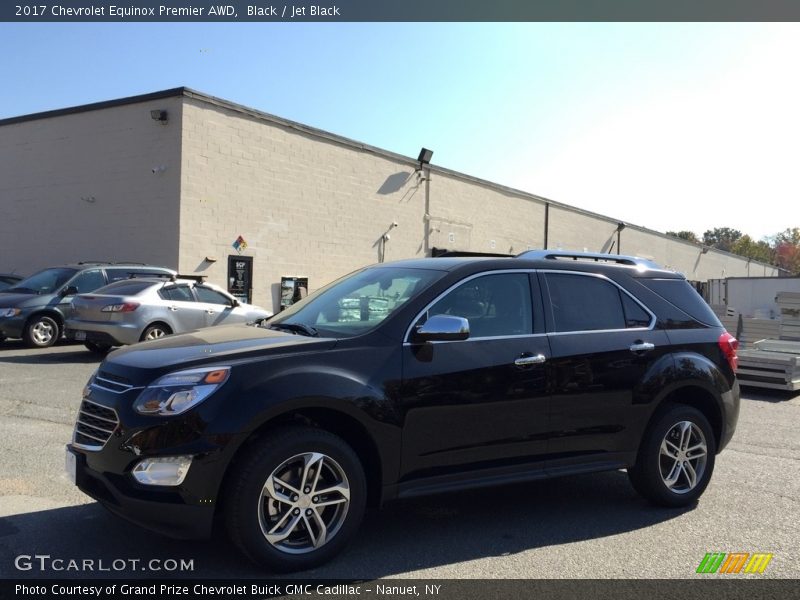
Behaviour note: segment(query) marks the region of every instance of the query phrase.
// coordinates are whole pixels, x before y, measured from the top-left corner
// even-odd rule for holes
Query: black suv
[[[91,292],[109,283],[134,276],[155,275],[175,275],[175,271],[162,267],[148,266],[141,263],[116,263],[82,262],[76,264],[46,268],[0,291],[0,341],[6,338],[22,338],[29,347],[47,347],[56,343],[63,333],[65,320],[71,316],[71,302],[76,294]],[[91,350],[100,349],[95,343],[87,342],[86,346]]]
[[[141,525],[177,537],[207,537],[216,518],[223,522],[235,543],[250,558],[274,570],[305,569],[333,557],[355,534],[367,506],[401,498],[578,473],[627,468],[633,486],[653,503],[677,508],[695,502],[709,483],[716,456],[733,436],[739,410],[739,390],[735,375],[737,343],[683,276],[631,257],[533,251],[514,258],[432,258],[374,265],[343,277],[259,326],[217,327],[140,344],[111,353],[87,384],[67,458],[68,470],[79,488],[118,514]]]

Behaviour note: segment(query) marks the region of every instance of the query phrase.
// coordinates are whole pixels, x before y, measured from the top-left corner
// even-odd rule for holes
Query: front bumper
[[[19,315],[12,317],[0,317],[0,333],[9,338],[22,338],[26,320],[28,315],[24,312]]]
[[[75,484],[80,490],[101,503],[113,513],[142,527],[170,537],[181,539],[201,539],[210,537],[213,524],[214,504],[209,502],[204,504],[190,504],[184,501],[180,493],[165,491],[140,489],[147,487],[136,484],[133,480],[127,483],[125,474],[106,473],[93,469],[89,466],[86,453],[70,445],[67,449],[76,455]]]
[[[85,401],[112,410],[117,414],[118,422],[109,438],[92,449],[80,442],[78,435],[66,449],[75,455],[75,483],[80,490],[100,502],[115,514],[143,527],[171,537],[186,539],[210,537],[220,487],[228,464],[246,435],[218,433],[210,429],[208,416],[196,411],[168,418],[157,418],[139,415],[131,408],[142,387],[136,387],[120,392],[92,386]],[[182,483],[176,486],[157,486],[140,484],[130,473],[144,457],[192,455],[192,463]],[[83,413],[78,418],[86,419]]]

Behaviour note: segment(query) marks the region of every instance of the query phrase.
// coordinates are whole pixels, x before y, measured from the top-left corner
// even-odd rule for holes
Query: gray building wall
[[[12,271],[27,274],[44,267],[83,260],[135,261],[177,266],[180,168],[181,99],[177,97],[153,101],[0,124],[0,271]],[[149,111],[156,108],[168,110],[169,119],[166,125],[152,120]]]
[[[750,275],[778,275],[775,268],[714,250],[704,253],[696,245],[628,224],[617,239],[618,219],[595,214],[435,166],[420,172],[412,159],[182,88],[141,97],[0,122],[0,197],[4,218],[0,218],[0,269],[27,272],[52,264],[89,259],[150,262],[178,268],[181,273],[203,273],[214,283],[226,286],[228,256],[237,254],[231,245],[241,234],[249,245],[242,253],[254,260],[253,301],[276,310],[281,276],[308,276],[311,291],[352,270],[374,262],[429,255],[432,248],[477,252],[514,254],[545,245],[545,221],[548,220],[547,247],[569,250],[608,251],[645,256],[681,272],[691,280]],[[151,109],[168,110],[166,125],[150,119]]]

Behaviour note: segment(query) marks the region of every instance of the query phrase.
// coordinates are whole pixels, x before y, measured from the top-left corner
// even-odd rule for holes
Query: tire
[[[657,413],[647,431],[641,445],[635,466],[628,469],[629,478],[635,489],[653,504],[668,507],[682,507],[692,505],[701,496],[710,481],[715,464],[716,442],[713,431],[706,417],[697,409],[687,405],[669,404]]]
[[[52,346],[59,340],[61,332],[59,324],[53,317],[46,315],[35,315],[30,318],[25,327],[23,334],[24,343],[29,347],[38,348],[43,348]]]
[[[308,569],[326,562],[339,553],[354,536],[362,520],[366,505],[366,481],[362,465],[353,450],[340,438],[326,431],[305,427],[287,427],[267,433],[237,463],[232,473],[226,477],[227,489],[223,490],[225,523],[228,534],[236,546],[252,561],[271,571],[286,572]],[[327,535],[323,537],[319,522],[325,523]],[[314,487],[330,492],[315,495]],[[304,488],[303,472],[311,483]]]
[[[161,323],[156,323],[147,327],[142,334],[140,341],[156,339],[172,334],[172,331],[170,327]]]
[[[103,355],[107,354],[111,350],[112,346],[109,344],[105,344],[93,342],[85,342],[85,347],[94,354]]]

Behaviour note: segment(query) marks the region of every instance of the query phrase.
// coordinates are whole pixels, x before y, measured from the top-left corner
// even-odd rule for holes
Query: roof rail
[[[656,268],[660,270],[661,266],[650,260],[634,256],[601,253],[579,252],[559,250],[529,250],[519,254],[515,258],[522,258],[532,260],[564,260],[585,261],[604,262],[648,268]]]
[[[175,276],[171,273],[167,272],[156,272],[136,271],[128,272],[128,279],[143,278],[164,278],[170,280],[174,280]]]
[[[204,283],[208,277],[207,275],[189,274],[183,275],[185,274],[177,274],[176,277],[178,279],[183,279],[192,280],[198,283]]]
[[[103,261],[89,260],[87,261],[80,261],[75,264],[80,265],[109,265],[114,264],[114,263],[107,261]]]

